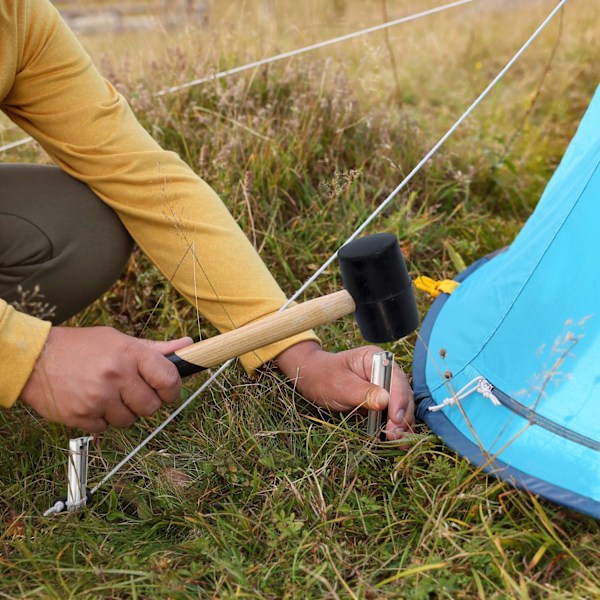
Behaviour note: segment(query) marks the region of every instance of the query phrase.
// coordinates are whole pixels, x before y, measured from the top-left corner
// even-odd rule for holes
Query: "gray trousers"
[[[38,302],[55,308],[52,315],[45,318],[59,324],[80,311],[107,291],[120,275],[132,251],[132,240],[112,209],[105,204],[85,185],[53,166],[0,164],[0,298],[27,312],[27,298],[32,305]],[[33,291],[38,290],[38,297],[32,298]]]

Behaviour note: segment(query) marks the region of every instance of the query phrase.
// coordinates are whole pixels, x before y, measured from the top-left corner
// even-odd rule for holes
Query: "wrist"
[[[19,395],[18,401],[29,406],[33,406],[37,398],[44,395],[43,392],[45,384],[44,376],[45,370],[45,365],[52,347],[60,337],[61,331],[60,327],[53,326],[49,329],[48,334],[35,363],[34,363],[28,378]]]
[[[289,378],[295,378],[304,365],[314,358],[317,353],[325,352],[321,347],[319,343],[313,340],[305,340],[294,345],[288,348],[275,357],[275,361],[279,369]]]

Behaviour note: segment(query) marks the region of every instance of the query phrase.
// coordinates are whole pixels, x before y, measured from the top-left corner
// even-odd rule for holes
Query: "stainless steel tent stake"
[[[66,505],[68,511],[72,512],[80,509],[86,504],[87,498],[88,455],[89,449],[89,443],[93,440],[93,436],[88,436],[70,439],[69,444],[68,483],[68,493]]]
[[[87,488],[88,460],[89,443],[93,440],[93,436],[87,436],[83,437],[69,439],[68,473],[68,485],[67,498],[58,500],[55,504],[44,513],[44,517],[52,514],[56,514],[64,511],[73,512],[81,510],[86,504],[88,496]]]
[[[394,356],[392,352],[384,351],[373,355],[372,371],[371,376],[371,382],[385,389],[389,394],[391,387],[391,383],[394,360]],[[367,431],[369,435],[376,436],[380,434],[382,426],[382,411],[368,410]]]

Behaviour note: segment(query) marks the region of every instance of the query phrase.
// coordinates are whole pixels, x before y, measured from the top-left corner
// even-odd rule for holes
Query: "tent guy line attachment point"
[[[488,399],[495,406],[499,406],[502,404],[494,394],[492,384],[482,376],[477,376],[450,397],[444,399],[440,405],[430,406],[427,410],[430,412],[436,412],[440,411],[446,407],[455,405],[461,400],[474,393],[478,393],[486,399]]]

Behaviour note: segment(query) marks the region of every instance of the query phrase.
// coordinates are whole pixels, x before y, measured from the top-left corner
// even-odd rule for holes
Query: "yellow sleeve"
[[[50,323],[26,315],[15,310],[0,299],[0,383],[0,406],[5,408],[12,406],[26,383],[45,342],[51,327]]]
[[[276,311],[285,301],[285,296],[252,246],[214,191],[191,170],[175,153],[164,151],[139,124],[126,101],[98,72],[76,38],[48,0],[0,0],[9,21],[4,21],[0,30],[0,60],[4,72],[0,74],[0,106],[13,121],[37,140],[64,171],[89,185],[99,197],[114,209],[137,243],[170,282],[223,333]],[[317,338],[311,331],[242,357],[243,366],[250,372],[298,341]],[[5,62],[15,67],[7,76]]]

